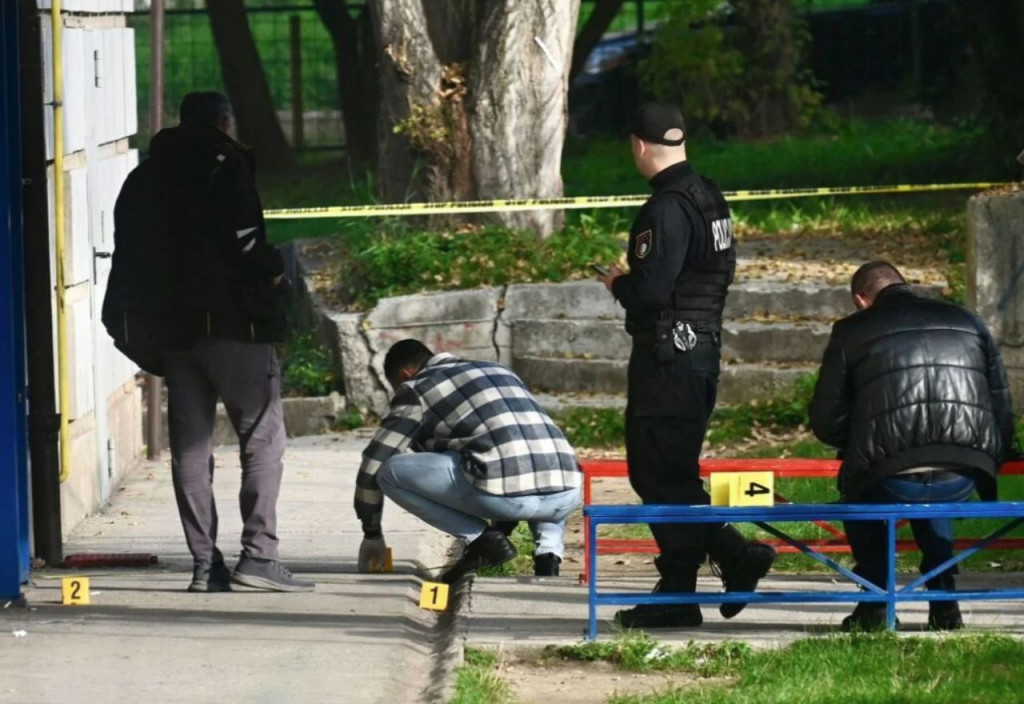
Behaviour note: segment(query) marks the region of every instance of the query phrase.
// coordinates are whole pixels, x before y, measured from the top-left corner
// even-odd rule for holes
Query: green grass
[[[669,647],[660,644],[644,632],[626,632],[616,640],[591,642],[564,646],[548,646],[542,651],[540,660],[542,664],[571,661],[585,662],[606,661],[630,672],[671,671],[691,672],[702,677],[714,677],[730,674],[753,654],[748,644],[737,642],[711,643],[696,644],[692,642],[682,647]]]
[[[786,648],[764,651],[747,651],[731,671],[736,680],[726,684],[699,683],[658,694],[611,697],[610,704],[770,704],[775,702],[879,704],[893,702],[912,704],[919,702],[982,702],[1019,701],[1020,661],[1024,653],[1024,642],[1008,636],[960,636],[937,639],[860,635],[801,640]]]
[[[685,685],[654,693],[611,696],[608,704],[766,704],[799,702],[803,704],[913,704],[928,702],[1018,702],[1024,641],[1007,635],[953,635],[939,638],[899,637],[889,634],[855,634],[803,639],[783,648],[756,650],[744,643],[688,644],[679,648],[662,644],[643,634],[627,633],[615,640],[566,646],[549,646],[537,655],[536,664],[550,668],[553,677],[564,677],[565,668],[579,669],[581,663],[604,661],[621,668],[625,680],[635,673],[676,672],[696,678]],[[453,704],[488,703],[504,704],[510,701],[509,685],[497,675],[498,656],[490,652],[467,648],[465,664],[459,668]]]
[[[320,344],[312,333],[308,332],[291,337],[281,348],[282,368],[282,393],[286,396],[326,396],[335,388],[335,382],[329,352]]]
[[[498,659],[492,652],[466,647],[464,663],[456,669],[455,695],[449,704],[505,704],[511,702],[512,698],[507,684],[493,672]]]
[[[591,261],[611,261],[621,256],[625,233],[636,208],[567,212],[567,227],[539,245],[532,234],[496,226],[426,229],[421,220],[395,218],[271,221],[267,228],[273,242],[334,234],[345,305],[369,306],[381,297],[428,291],[591,277],[586,265]],[[697,169],[730,190],[826,185],[862,185],[948,181],[1001,180],[1014,175],[998,173],[987,156],[987,135],[966,126],[949,127],[917,121],[846,122],[827,132],[759,142],[713,142],[695,137],[689,153]],[[955,298],[963,296],[967,191],[891,196],[849,196],[732,203],[743,237],[759,234],[785,233],[899,237],[924,235],[938,262],[946,261]],[[341,160],[307,156],[300,169],[288,175],[261,175],[261,186],[267,208],[373,203],[375,191],[371,174],[348,174]],[[647,187],[635,171],[626,144],[617,138],[570,139],[562,159],[567,195],[642,193]]]

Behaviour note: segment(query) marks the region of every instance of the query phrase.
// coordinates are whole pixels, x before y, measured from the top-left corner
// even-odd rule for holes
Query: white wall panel
[[[137,80],[135,58],[135,33],[132,28],[121,30],[123,35],[121,48],[123,53],[121,61],[124,72],[124,87],[125,93],[124,97],[125,123],[123,136],[134,135],[138,130],[137,119],[138,115]]]
[[[64,69],[64,89],[65,153],[69,154],[84,149],[86,142],[86,94],[90,73],[87,69],[87,61],[92,59],[86,56],[86,31],[77,29],[64,29],[63,59]]]
[[[102,70],[104,74],[102,78],[105,95],[105,102],[108,119],[105,143],[128,136],[126,115],[125,90],[124,84],[125,74],[123,65],[124,53],[123,49],[124,33],[120,28],[103,31]]]
[[[87,296],[71,305],[69,326],[71,333],[70,365],[73,370],[73,391],[72,418],[77,419],[87,415],[94,407],[94,359],[93,336],[100,331],[94,331],[91,300]]]
[[[92,253],[90,233],[90,206],[88,194],[88,179],[92,177],[84,167],[66,172],[67,192],[65,206],[67,232],[65,239],[69,250],[66,261],[69,267],[66,273],[67,286],[72,286],[92,279]]]
[[[64,150],[67,155],[85,148],[86,137],[86,120],[85,107],[87,78],[85,68],[85,31],[76,29],[64,29],[63,61],[64,67]],[[44,71],[44,116],[47,159],[52,160],[54,155],[53,138],[53,87],[51,66],[52,46],[52,35],[48,18],[44,17],[42,21],[42,47]]]

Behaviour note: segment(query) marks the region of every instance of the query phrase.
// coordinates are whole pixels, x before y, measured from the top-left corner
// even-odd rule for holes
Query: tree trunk
[[[734,3],[739,31],[739,48],[746,60],[750,77],[746,82],[749,87],[746,101],[751,117],[740,129],[742,135],[755,137],[777,135],[798,126],[803,108],[799,73],[802,56],[802,40],[791,0],[738,0]]]
[[[208,4],[208,13],[226,90],[234,108],[240,139],[255,148],[259,161],[273,169],[287,168],[292,164],[292,155],[281,128],[256,46],[248,24],[242,0],[217,0]]]
[[[422,4],[416,0],[369,0],[378,55],[380,96],[377,129],[378,158],[377,179],[380,198],[387,203],[431,199],[436,190],[426,184],[434,175],[417,168],[417,159],[425,154],[427,145],[417,143],[410,117],[414,115],[419,124],[428,119],[424,113],[437,103],[442,68],[426,30],[426,22]]]
[[[569,79],[570,86],[582,70],[588,57],[601,39],[624,4],[624,0],[595,0],[593,7],[583,27],[576,37],[573,49],[572,61]]]
[[[347,153],[352,162],[362,165],[373,165],[377,154],[377,109],[378,93],[375,49],[369,11],[365,3],[354,17],[350,12],[346,0],[314,0],[314,7],[331,38],[335,53],[339,100],[339,105],[343,116]]]
[[[470,67],[470,129],[473,136],[473,168],[479,198],[554,198],[562,196],[561,159],[568,118],[568,83],[579,4],[578,0],[537,0],[525,3],[514,0],[493,0],[480,20],[476,53]],[[499,218],[505,225],[533,229],[543,237],[562,227],[565,212],[548,210],[506,213]]]
[[[563,194],[560,172],[561,154],[567,120],[568,76],[579,0],[539,0],[527,3],[506,0],[482,3],[465,0],[438,4],[429,0],[370,0],[379,54],[380,90],[378,179],[381,197],[387,202],[423,198],[431,201],[528,197],[559,197]],[[528,227],[545,236],[561,225],[561,212],[504,213],[494,218],[509,226]]]

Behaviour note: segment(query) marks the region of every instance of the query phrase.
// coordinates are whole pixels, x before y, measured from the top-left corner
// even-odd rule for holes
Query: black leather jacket
[[[995,475],[1013,439],[1013,416],[1008,382],[999,351],[985,325],[973,314],[960,306],[919,296],[906,285],[892,285],[880,291],[871,307],[836,322],[823,360],[810,411],[812,430],[821,441],[841,449],[843,463],[838,484],[843,498],[856,501],[874,482],[910,468],[948,464],[973,468],[981,497],[995,499]]]

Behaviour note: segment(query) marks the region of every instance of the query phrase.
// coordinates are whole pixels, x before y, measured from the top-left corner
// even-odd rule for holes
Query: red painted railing
[[[818,478],[835,479],[840,463],[836,460],[792,458],[788,459],[740,459],[717,458],[700,460],[701,476],[707,477],[716,472],[743,472],[772,471],[776,478]],[[629,475],[626,460],[593,459],[581,461],[584,473],[584,505],[592,505],[592,480],[596,478],[625,478]],[[598,538],[597,554],[658,554],[657,547],[653,539],[624,539]],[[828,522],[815,523],[831,534],[832,538],[802,541],[808,546],[821,552],[848,553],[850,549],[843,531]],[[994,541],[986,549],[1024,549],[1024,538],[1002,538]],[[589,521],[584,517],[584,544],[585,564],[581,580],[586,583],[591,572],[588,547]],[[1024,475],[1024,460],[1005,463],[1000,471],[1000,475]],[[765,539],[765,543],[773,545],[779,552],[792,553],[798,550],[778,539]],[[899,551],[917,550],[916,543],[910,539],[897,540]],[[956,548],[960,549],[976,543],[977,538],[964,538],[955,541]],[[776,491],[776,501],[782,503],[789,502]]]

